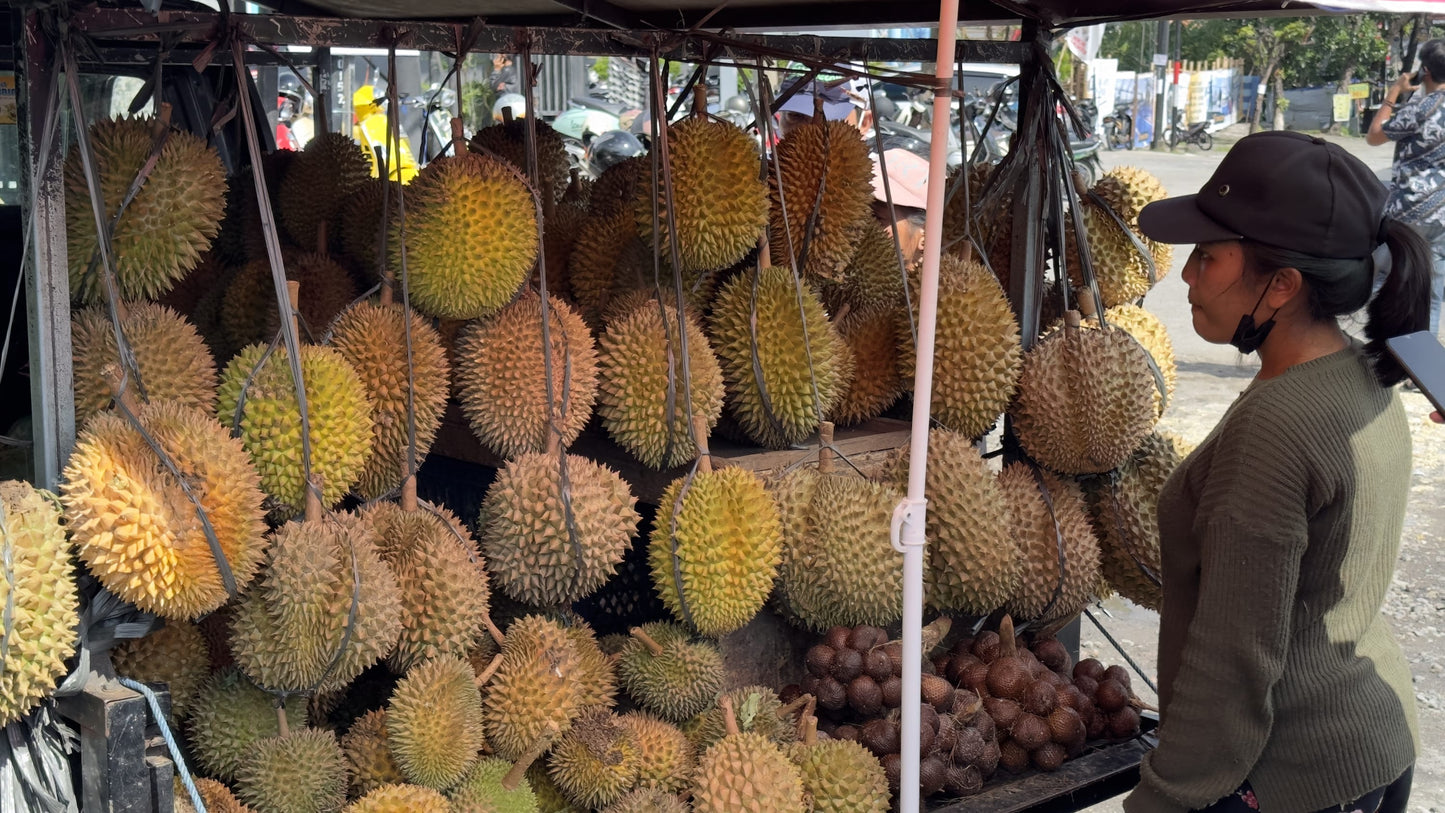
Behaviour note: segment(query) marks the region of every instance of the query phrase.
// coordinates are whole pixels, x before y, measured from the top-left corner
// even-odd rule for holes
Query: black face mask
[[[1278,309],[1264,323],[1256,325],[1253,311],[1259,307],[1268,291],[1268,283],[1251,312],[1242,317],[1230,342],[1239,352],[1248,355],[1256,352],[1263,344],[1276,323],[1275,319]]]

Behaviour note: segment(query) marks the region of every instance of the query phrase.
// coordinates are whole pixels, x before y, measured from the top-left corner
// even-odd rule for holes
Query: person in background
[[[507,54],[495,54],[492,59],[493,71],[488,80],[490,88],[498,95],[517,93],[520,87],[518,71],[511,56]]]
[[[377,153],[386,156],[390,151],[389,118],[385,109],[385,97],[379,97],[375,88],[370,85],[363,85],[353,94],[353,137],[362,147],[369,159],[373,177],[380,177]],[[403,128],[400,134],[400,142],[397,152],[400,160],[387,159],[390,180],[407,183],[416,176],[419,168],[410,148],[409,141]]]
[[[873,209],[875,217],[897,240],[906,267],[912,267],[920,261],[923,251],[929,166],[927,161],[905,149],[891,149],[884,152],[882,163],[874,154],[872,187],[874,196]],[[885,189],[884,172],[885,166],[888,183]],[[893,206],[889,210],[889,197]]]
[[[789,97],[778,109],[779,119],[779,134],[785,137],[791,129],[812,119],[815,113],[815,98],[821,97],[825,119],[832,121],[845,121],[857,128],[862,136],[871,144],[873,121],[870,99],[862,80],[843,78],[830,81],[816,79],[810,80]],[[777,94],[780,98],[797,84],[798,79],[784,83]]]
[[[1199,193],[1150,203],[1137,221],[1143,235],[1164,243],[1196,245],[1183,270],[1195,331],[1205,340],[1260,354],[1260,371],[1205,440],[1181,463],[1162,488],[1158,501],[1163,599],[1158,630],[1159,742],[1140,765],[1140,782],[1123,803],[1126,813],[1221,813],[1334,811],[1404,813],[1420,744],[1411,671],[1381,609],[1395,569],[1412,475],[1411,432],[1395,385],[1405,377],[1384,346],[1387,339],[1420,330],[1428,323],[1429,246],[1414,229],[1385,212],[1387,192],[1368,167],[1339,146],[1304,134],[1279,131],[1248,135],[1233,147]],[[1365,309],[1364,345],[1342,332],[1338,319]]]
[[[1428,328],[1432,334],[1438,334],[1442,299],[1445,295],[1445,39],[1432,39],[1420,48],[1420,69],[1413,77],[1403,72],[1390,87],[1366,134],[1367,143],[1378,146],[1393,141],[1395,145],[1391,192],[1386,210],[1391,216],[1415,227],[1432,246],[1433,270],[1430,292],[1430,318]],[[1399,102],[1402,93],[1419,86],[1408,102]]]

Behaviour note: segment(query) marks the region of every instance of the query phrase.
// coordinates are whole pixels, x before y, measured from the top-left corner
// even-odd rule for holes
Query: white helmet
[[[505,121],[503,110],[510,110],[512,119],[519,119],[525,117],[526,111],[526,100],[522,95],[515,93],[501,94],[492,107],[492,115],[494,122],[499,123]]]

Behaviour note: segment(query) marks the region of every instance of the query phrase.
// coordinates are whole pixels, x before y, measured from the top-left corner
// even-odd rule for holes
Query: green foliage
[[[1106,58],[1114,58],[1119,60],[1118,69],[1123,72],[1146,72],[1150,70],[1155,39],[1156,23],[1152,22],[1134,22],[1112,23],[1107,26],[1101,45],[1099,55]]]

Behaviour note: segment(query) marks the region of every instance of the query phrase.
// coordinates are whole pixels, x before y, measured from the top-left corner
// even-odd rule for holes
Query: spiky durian
[[[452,813],[452,808],[447,799],[435,790],[421,786],[392,784],[379,787],[346,807],[344,813]]]
[[[291,240],[309,250],[323,250],[326,246],[318,240],[321,224],[334,224],[345,203],[366,186],[371,175],[369,158],[363,148],[348,136],[338,133],[322,133],[313,138],[295,157],[286,168],[277,193],[277,212]]]
[[[441,318],[472,319],[489,316],[506,306],[527,279],[538,254],[539,232],[533,196],[523,178],[502,160],[472,153],[432,162],[407,186],[405,244],[411,304],[425,313]],[[400,278],[401,222],[395,223],[388,241],[389,263]]]
[[[452,807],[452,813],[539,813],[538,799],[529,781],[524,779],[511,788],[505,787],[504,780],[513,767],[512,762],[496,757],[484,757],[476,762],[461,781],[447,793]]]
[[[853,311],[869,313],[900,308],[904,305],[904,276],[897,244],[887,229],[880,224],[868,223],[861,226],[861,237],[839,281],[822,284],[825,300],[836,313],[846,304]]]
[[[407,781],[391,755],[386,728],[386,712],[384,708],[370,711],[356,720],[341,739],[340,743],[347,761],[350,780],[349,793],[351,797],[358,798],[383,785],[403,783]]]
[[[248,747],[237,770],[235,783],[238,798],[260,813],[335,813],[345,805],[347,780],[346,761],[332,731],[306,728],[282,735],[257,740]]]
[[[1043,338],[1025,358],[1017,398],[1011,410],[1020,443],[1034,459],[1053,470],[1067,474],[1103,473],[1125,462],[1158,420],[1154,402],[1158,389],[1149,367],[1147,354],[1137,341],[1120,329],[1088,330],[1067,327]]]
[[[639,788],[626,794],[605,809],[602,813],[688,813],[689,808],[677,795],[650,788]]]
[[[398,488],[406,475],[419,467],[430,448],[439,428],[449,388],[450,367],[438,332],[414,312],[407,324],[399,307],[360,302],[344,311],[331,327],[330,343],[358,374],[371,397],[373,406],[373,451],[358,481],[357,492],[365,499],[375,499]],[[408,445],[414,433],[416,446],[414,462],[408,467]]]
[[[1091,200],[1084,200],[1082,210],[1092,265],[1101,298],[1107,308],[1133,302],[1144,296],[1166,271],[1173,249],[1164,249],[1138,232],[1137,227],[1126,222],[1123,227],[1105,208]],[[1087,284],[1079,259],[1076,232],[1070,224],[1066,229],[1068,237],[1068,251],[1066,263],[1071,283],[1082,290]],[[1136,239],[1155,262],[1152,280],[1144,255],[1135,244]]]
[[[402,630],[401,594],[393,574],[376,552],[377,534],[371,523],[355,515],[340,514],[284,525],[274,533],[263,580],[243,598],[232,620],[231,648],[238,662],[253,681],[267,689],[294,691],[340,691],[360,673],[392,650]]]
[[[1171,340],[1164,324],[1158,317],[1141,307],[1129,304],[1109,308],[1104,315],[1109,324],[1123,329],[1142,345],[1153,361],[1158,370],[1158,377],[1163,379],[1163,393],[1159,392],[1157,379],[1154,400],[1157,412],[1161,414],[1166,406],[1166,400],[1172,400],[1177,380],[1177,365]]]
[[[299,341],[318,344],[326,329],[339,313],[354,301],[360,292],[348,272],[331,258],[323,254],[287,252],[284,262],[286,280],[300,283],[298,314],[300,331]],[[271,266],[265,258],[251,262],[240,269],[231,281],[221,308],[221,325],[231,345],[239,348],[254,343],[270,344],[281,325]]]
[[[539,762],[533,765],[526,773],[526,779],[534,791],[538,813],[587,813],[572,804],[562,793],[545,769],[545,765]]]
[[[227,669],[212,675],[196,696],[189,722],[189,743],[200,767],[204,772],[224,781],[234,780],[248,748],[257,740],[277,736],[279,732],[277,698],[253,685],[238,669]],[[290,726],[299,727],[306,725],[307,705],[303,697],[293,695],[285,700],[284,710]]]
[[[402,596],[402,634],[387,662],[395,672],[404,672],[423,660],[443,656],[465,657],[485,633],[490,593],[485,565],[465,527],[446,509],[422,501],[417,511],[407,511],[392,503],[375,503],[363,512],[378,530],[380,555],[394,570]]]
[[[290,516],[299,512],[304,505],[305,489],[300,412],[287,352],[279,347],[267,357],[267,347],[252,344],[230,361],[223,374],[217,407],[219,417],[224,424],[239,423],[240,439],[260,473],[262,487],[273,499],[277,511]],[[372,403],[358,374],[335,349],[304,345],[300,353],[309,424],[310,474],[319,480],[323,507],[334,506],[361,474],[372,451]]]
[[[515,167],[525,176],[529,173],[530,154],[535,154],[538,177],[531,180],[534,186],[551,194],[553,200],[559,200],[567,190],[570,179],[570,163],[563,138],[551,125],[539,119],[530,122],[523,117],[514,120],[481,128],[472,136],[467,148],[473,153],[486,155],[506,161]]]
[[[1024,463],[1014,463],[1005,467],[997,478],[1009,510],[1009,528],[1020,554],[1022,573],[1018,590],[1005,606],[1012,616],[1028,619],[1052,620],[1077,614],[1094,595],[1099,579],[1099,542],[1090,523],[1082,493],[1076,484]]]
[[[676,794],[685,792],[695,768],[696,759],[691,742],[679,728],[643,712],[630,712],[621,716],[620,722],[630,733],[640,753],[638,787],[655,789],[669,794]]]
[[[387,739],[392,757],[408,780],[435,789],[444,790],[459,782],[477,759],[479,751],[486,745],[481,699],[470,664],[461,658],[447,656],[424,662],[412,668],[398,684],[388,704],[386,717]]]
[[[580,715],[566,734],[553,743],[548,764],[550,775],[566,796],[576,804],[596,810],[613,802],[636,784],[641,766],[641,751],[629,728],[623,725],[618,717],[605,709],[593,708]]]
[[[733,707],[737,725],[741,731],[754,733],[781,745],[787,745],[798,740],[797,720],[793,713],[802,704],[798,700],[790,707],[782,704],[776,692],[765,686],[753,685],[730,689],[719,696],[717,704],[690,722],[684,729],[700,754],[727,734],[726,705],[730,703]]]
[[[611,438],[651,468],[673,468],[695,459],[698,450],[693,436],[691,416],[701,416],[710,432],[721,413],[724,390],[721,371],[705,335],[689,314],[684,317],[685,334],[678,333],[676,308],[650,297],[610,324],[599,339],[600,379],[598,412]],[[684,382],[682,336],[686,335],[688,374]],[[685,383],[690,385],[691,410],[686,407],[690,396]]]
[[[614,574],[634,534],[639,517],[627,483],[611,469],[577,455],[524,453],[502,467],[482,504],[482,545],[499,588],[517,601],[542,606],[568,604],[592,593]]]
[[[767,222],[767,194],[759,173],[759,153],[755,141],[737,126],[705,117],[695,117],[668,127],[668,154],[672,195],[659,180],[654,189],[651,161],[641,163],[641,176],[637,182],[633,210],[638,232],[648,244],[658,243],[665,258],[671,256],[667,241],[670,220],[676,224],[678,253],[683,272],[709,271],[729,267],[743,258],[756,245]],[[659,239],[654,241],[654,195]]]
[[[702,641],[694,642],[685,627],[667,622],[652,622],[635,629],[619,651],[618,672],[624,688],[644,708],[671,722],[683,722],[712,706],[723,684],[724,672],[722,653],[714,644]]]
[[[793,128],[774,148],[780,171],[769,175],[771,195],[770,243],[774,264],[791,268],[795,259],[798,271],[810,278],[839,281],[860,239],[872,219],[871,206],[874,195],[872,188],[873,167],[868,148],[856,127],[845,122],[816,119]]]
[[[400,183],[372,177],[344,202],[339,213],[336,245],[342,253],[349,257],[361,280],[373,284],[381,278],[383,271],[379,263],[383,230],[382,213],[384,197],[392,208],[391,220],[398,218],[401,201]]]
[[[185,621],[173,620],[142,638],[120,640],[112,650],[112,661],[117,674],[146,683],[159,682],[167,684],[170,695],[172,712],[176,719],[184,719],[189,713],[197,693],[211,672],[207,647],[204,638],[196,625]]]
[[[184,489],[188,487],[206,515],[238,589],[252,580],[266,552],[258,475],[240,444],[209,416],[195,409],[162,402],[141,407],[135,418],[172,461],[183,480],[174,477],[136,427],[116,413],[98,414],[80,437],[63,474],[62,495],[68,526],[82,559],[108,590],[146,610],[169,618],[193,619],[219,607],[229,598],[197,509]]]
[[[606,169],[592,186],[588,199],[588,208],[590,213],[604,216],[622,212],[632,218],[631,206],[637,195],[636,185],[644,176],[644,168],[650,167],[653,157],[648,154],[628,158]]]
[[[242,804],[233,794],[227,786],[216,780],[192,776],[192,782],[207,813],[255,813],[252,809]],[[182,782],[180,776],[176,774],[173,785],[173,794],[176,813],[197,813],[197,809],[193,804],[189,792]]]
[[[486,687],[485,710],[487,740],[499,756],[516,760],[534,743],[552,730],[559,735],[565,732],[580,709],[577,673],[579,659],[575,642],[560,625],[540,616],[528,616],[513,623],[508,629],[501,653],[502,660],[496,674]]]
[[[571,289],[569,267],[579,228],[587,218],[586,208],[578,203],[559,202],[551,213],[544,216],[543,236],[541,256],[532,273],[529,284],[540,291],[542,286],[542,271],[546,270],[546,286],[548,294],[566,298],[570,296]]]
[[[219,156],[201,139],[189,133],[171,129],[146,117],[95,121],[88,129],[103,219],[111,231],[110,255],[114,264],[119,297],[123,300],[153,299],[164,294],[196,265],[218,232],[225,202],[226,181]],[[89,185],[77,147],[68,154],[64,166],[67,249],[70,283],[74,298],[88,305],[105,299],[98,253],[98,233]],[[162,132],[159,153],[146,179],[112,225],[136,178],[155,150],[158,130]]]
[[[614,661],[602,651],[594,631],[585,621],[576,618],[565,628],[577,654],[577,664],[574,681],[579,708],[596,707],[610,708],[615,705],[618,685],[617,671]]]
[[[211,354],[195,328],[176,312],[165,306],[148,303],[130,305],[121,320],[121,329],[134,356],[140,380],[129,379],[128,386],[149,401],[171,401],[208,411],[213,408],[216,398],[216,369]],[[102,307],[84,309],[73,316],[71,326],[75,396],[76,424],[83,427],[90,416],[108,407],[114,394],[106,372],[108,368],[120,369],[120,360],[109,315]]]
[[[1016,592],[1021,574],[1017,546],[1008,532],[1008,513],[996,480],[968,437],[944,430],[929,431],[929,458],[926,476],[926,493],[929,507],[926,526],[929,560],[925,576],[927,599],[937,609],[971,615],[987,615],[1003,605]],[[892,461],[890,479],[899,484],[906,482],[909,456],[906,450]]]
[[[569,260],[568,275],[570,292],[579,312],[589,323],[599,323],[619,287],[619,280],[624,277],[631,257],[641,255],[643,250],[630,211],[617,211],[606,214],[592,214],[579,225]]]
[[[541,297],[529,292],[489,321],[468,331],[459,342],[456,377],[462,409],[479,439],[508,458],[545,449],[554,426],[563,448],[574,440],[590,418],[597,393],[597,357],[591,334],[579,316],[561,301],[549,297],[549,328],[552,402],[548,401],[547,362],[542,335]]]
[[[787,476],[815,478],[808,488],[810,496],[805,505],[790,507],[790,511],[801,509],[801,521],[785,524],[785,538],[780,573],[780,595],[787,608],[806,625],[822,631],[836,625],[854,626],[859,624],[890,625],[901,618],[902,559],[889,543],[889,523],[902,494],[889,486],[849,475],[794,473]]]
[[[806,744],[794,744],[787,752],[799,769],[805,793],[811,801],[809,810],[815,813],[887,813],[890,809],[890,791],[886,774],[878,758],[856,741],[838,739]]]
[[[663,493],[649,543],[649,559],[654,587],[673,616],[705,635],[718,636],[742,627],[758,612],[770,592],[781,556],[781,526],[778,510],[757,475],[743,469],[730,467],[682,477],[672,482]]]
[[[780,448],[804,439],[818,429],[819,414],[831,411],[845,387],[839,348],[841,343],[814,291],[798,283],[784,267],[773,267],[752,273],[745,273],[726,282],[714,305],[712,336],[727,387],[730,410],[749,436],[766,446]]]
[[[806,809],[801,774],[778,745],[758,734],[744,731],[728,735],[708,749],[701,758],[692,791],[694,810],[698,813],[802,813]]]
[[[886,309],[860,312],[850,312],[834,322],[839,335],[851,352],[854,368],[850,381],[828,414],[835,423],[846,426],[864,422],[880,415],[897,401],[904,391],[903,378],[900,374],[897,349],[908,326],[900,323],[895,313]]]
[[[5,668],[0,677],[0,724],[8,724],[24,716],[54,689],[55,681],[66,673],[65,661],[74,649],[77,638],[78,612],[72,558],[54,496],[18,481],[0,481],[0,547],[6,563],[6,578],[0,580],[0,603],[8,610],[4,646],[0,653]]]
[[[1155,432],[1149,435],[1127,463],[1120,467],[1116,477],[1097,478],[1089,483],[1088,492],[1093,520],[1101,545],[1101,572],[1108,586],[1139,605],[1157,610],[1162,606],[1161,568],[1157,514],[1158,496],[1168,478],[1188,452],[1182,441],[1172,436]]]
[[[1130,166],[1122,166],[1110,169],[1099,178],[1092,190],[1096,194],[1128,223],[1135,226],[1140,211],[1148,204],[1168,197],[1168,192],[1157,177],[1145,170]]]

